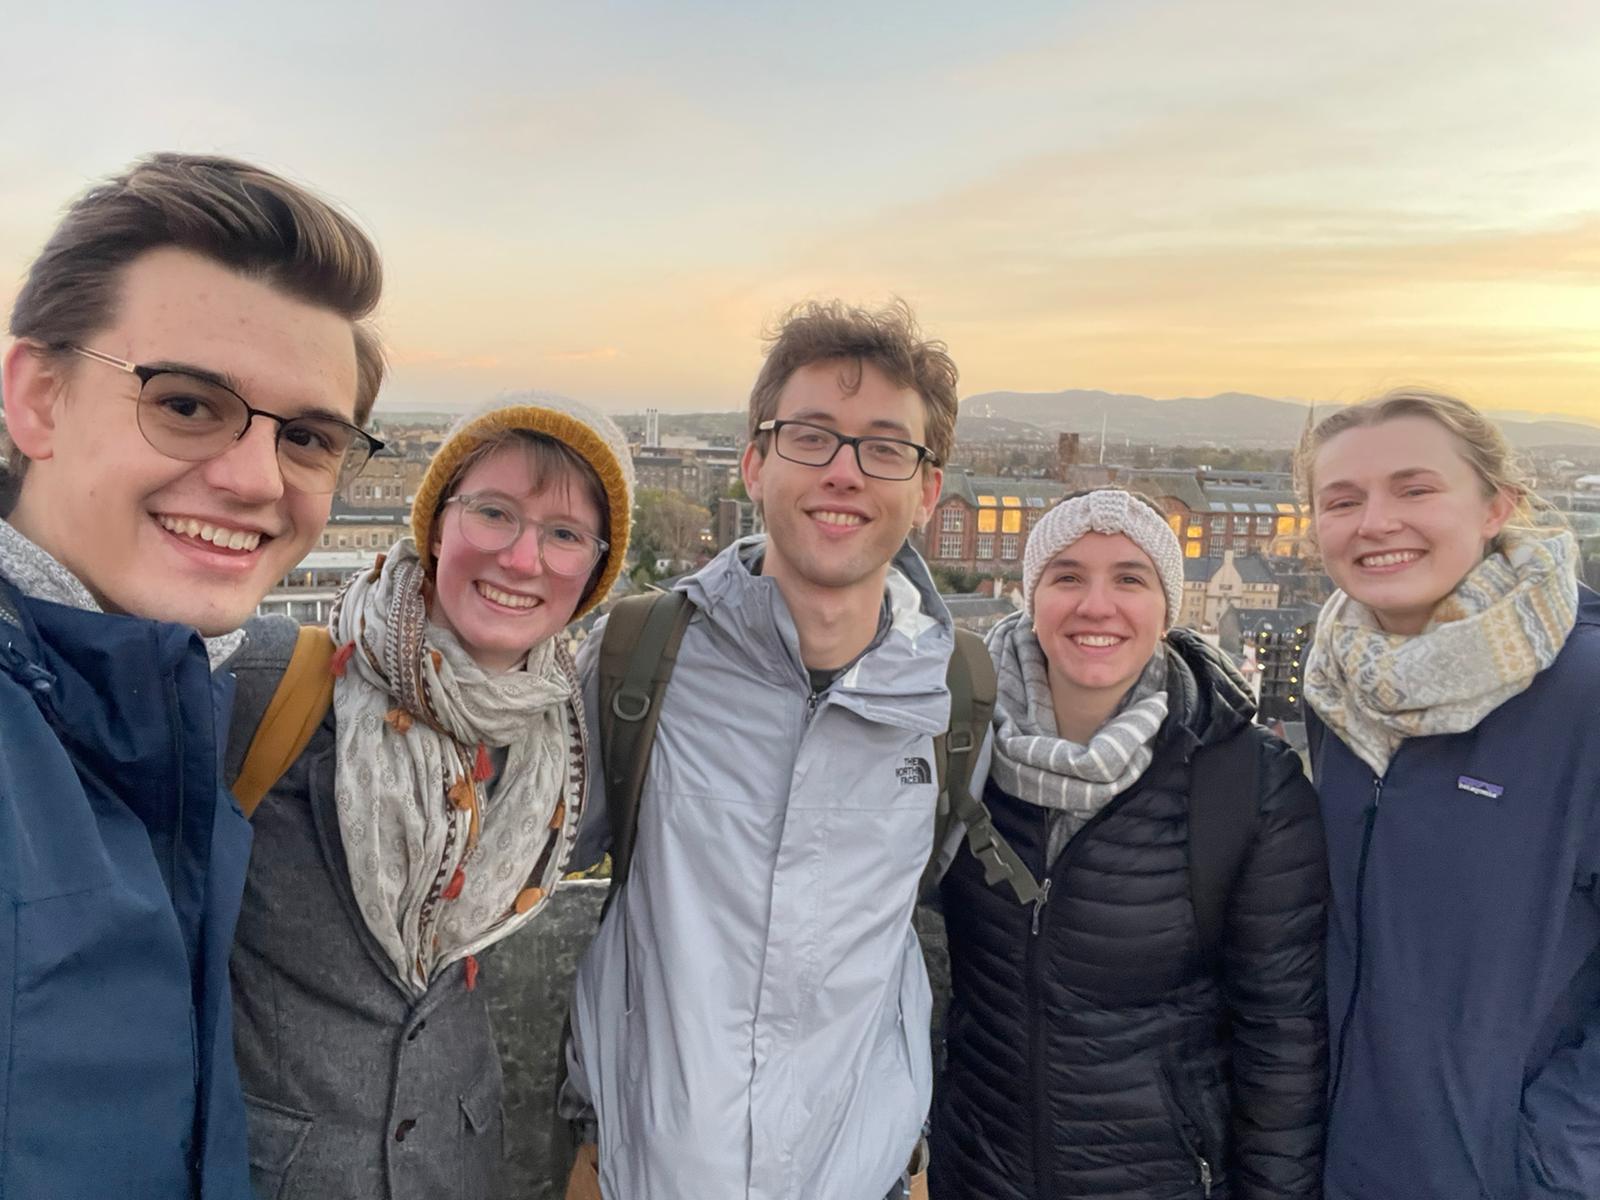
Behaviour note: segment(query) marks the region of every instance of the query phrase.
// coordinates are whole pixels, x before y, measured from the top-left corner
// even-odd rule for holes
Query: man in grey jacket
[[[950,718],[945,677],[954,631],[923,562],[904,540],[933,511],[956,419],[956,369],[941,343],[924,340],[904,304],[871,313],[836,303],[795,308],[773,338],[752,395],[743,476],[768,532],[736,543],[681,586],[695,606],[658,722],[630,873],[578,969],[567,1109],[590,1110],[599,1148],[580,1157],[568,1195],[603,1193],[607,1200],[882,1200],[920,1185],[919,1141],[930,1097],[929,986],[911,916],[930,849],[937,793],[932,744]],[[599,859],[608,835],[603,796],[592,796],[574,863]],[[578,658],[594,721],[598,635]]]

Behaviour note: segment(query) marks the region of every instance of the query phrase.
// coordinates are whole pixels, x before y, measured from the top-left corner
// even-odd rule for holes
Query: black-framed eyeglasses
[[[83,346],[69,344],[61,348],[135,376],[141,382],[137,400],[137,425],[149,446],[179,461],[199,462],[218,457],[245,435],[256,416],[277,422],[275,447],[284,486],[309,494],[329,494],[356,476],[385,444],[353,424],[333,417],[314,415],[286,417],[250,406],[240,395],[219,382],[179,369],[135,364]]]
[[[515,544],[527,529],[534,529],[541,563],[553,573],[570,577],[588,574],[610,546],[608,542],[566,521],[535,521],[524,517],[510,498],[499,493],[487,491],[452,495],[443,503],[457,505],[461,532],[470,544],[485,553],[498,553]]]
[[[864,475],[882,480],[903,481],[912,478],[924,460],[938,467],[939,461],[927,447],[907,440],[877,436],[855,437],[841,434],[827,427],[800,421],[772,419],[759,423],[757,432],[772,432],[774,448],[780,457],[802,465],[822,467],[831,463],[842,446],[852,446],[858,467]]]

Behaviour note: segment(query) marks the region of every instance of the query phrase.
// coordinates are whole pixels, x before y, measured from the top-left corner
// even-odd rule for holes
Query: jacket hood
[[[1190,629],[1177,627],[1168,631],[1165,641],[1168,653],[1169,735],[1184,739],[1192,749],[1224,740],[1252,721],[1258,708],[1248,686],[1224,654]]]
[[[888,628],[829,691],[831,701],[851,706],[867,717],[934,733],[943,731],[948,723],[949,707],[945,673],[954,643],[954,624],[920,556],[905,543],[891,562],[886,588],[889,611]],[[751,567],[765,549],[765,533],[735,541],[701,570],[678,584],[709,622],[742,648],[754,669],[781,683],[780,664],[787,663],[790,676],[799,683],[806,680],[795,623],[775,580],[753,573]]]

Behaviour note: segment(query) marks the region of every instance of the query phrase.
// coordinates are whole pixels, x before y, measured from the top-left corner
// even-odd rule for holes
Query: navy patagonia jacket
[[[219,785],[219,734],[232,680],[214,683],[202,644],[192,629],[130,617],[87,612],[24,597],[0,582],[0,935],[0,1200],[248,1200],[249,1192],[244,1111],[234,1060],[228,980],[229,952],[249,855],[249,825]]]
[[[1330,859],[1332,898],[1327,962],[1331,1061],[1335,1087],[1326,1161],[1326,1200],[1571,1200],[1600,1197],[1600,688],[1600,597],[1583,590],[1577,626],[1553,664],[1470,732],[1405,741],[1380,780],[1329,729],[1312,742]]]

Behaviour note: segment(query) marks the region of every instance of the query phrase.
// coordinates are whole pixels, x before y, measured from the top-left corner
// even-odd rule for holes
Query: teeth
[[[1108,647],[1118,644],[1122,639],[1113,636],[1103,635],[1081,635],[1074,638],[1077,643],[1086,647]]]
[[[864,523],[864,518],[856,514],[825,511],[818,511],[813,513],[814,517],[823,523],[841,526],[857,526]]]
[[[508,607],[530,609],[541,603],[539,599],[532,597],[522,596],[507,592],[480,581],[476,586],[481,595],[495,603]]]
[[[1381,567],[1409,563],[1421,557],[1420,553],[1415,551],[1404,551],[1364,556],[1360,560],[1363,565],[1371,567]]]
[[[207,541],[221,548],[236,550],[254,550],[259,543],[262,535],[257,531],[247,531],[216,526],[193,518],[176,518],[162,515],[157,518],[162,527],[176,534]]]

